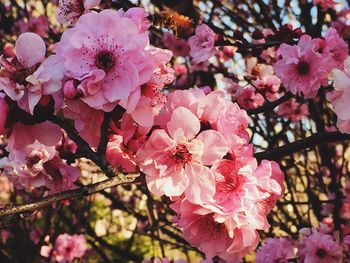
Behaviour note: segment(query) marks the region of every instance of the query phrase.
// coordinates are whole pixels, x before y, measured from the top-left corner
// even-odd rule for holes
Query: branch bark
[[[277,148],[266,151],[255,153],[254,156],[259,160],[265,159],[272,160],[280,160],[283,158],[301,150],[307,149],[312,147],[326,143],[338,142],[339,141],[350,140],[350,134],[344,134],[336,131],[334,132],[323,132],[314,134],[308,137],[288,144]]]

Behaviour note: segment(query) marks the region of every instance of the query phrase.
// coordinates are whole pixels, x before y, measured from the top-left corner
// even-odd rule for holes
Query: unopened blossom
[[[200,133],[200,122],[196,116],[189,110],[183,107],[178,107],[173,112],[170,120],[167,124],[167,130],[158,129],[153,132],[143,148],[138,151],[137,155],[137,159],[140,163],[141,171],[146,174],[147,187],[154,193],[158,195],[175,196],[179,196],[184,193],[191,202],[198,203],[211,200],[215,190],[215,184],[214,175],[206,165],[211,165],[217,160],[221,159],[227,152],[228,148],[222,135],[214,130],[207,130]]]
[[[63,77],[63,69],[60,58],[54,55],[51,56],[44,60],[46,49],[44,41],[36,34],[27,32],[20,35],[17,40],[15,45],[16,57],[11,59],[1,58],[2,72],[0,79],[0,90],[3,90],[12,100],[17,101],[18,106],[22,109],[33,114],[34,108],[39,102],[42,97],[55,94],[60,90],[62,85],[61,81]]]
[[[188,42],[190,46],[190,54],[193,60],[193,62],[198,63],[206,61],[213,55],[215,54],[217,50],[215,47],[215,41],[216,35],[207,25],[203,24],[197,26],[195,31],[195,35],[189,38]]]
[[[280,79],[285,88],[294,94],[302,94],[307,98],[311,98],[315,97],[320,87],[327,84],[327,76],[332,68],[331,58],[326,54],[318,53],[317,49],[319,42],[316,40],[312,40],[310,36],[304,34],[300,39],[298,44],[293,46],[285,44],[283,44],[278,48],[277,55],[281,58],[274,64],[275,73]]]
[[[62,234],[57,237],[53,250],[53,254],[52,252],[54,259],[58,262],[65,262],[69,263],[74,261],[74,259],[79,259],[84,256],[85,253],[87,249],[87,243],[86,239],[84,235],[76,235]]]
[[[301,239],[297,254],[300,258],[301,262],[310,263],[336,263],[341,262],[343,249],[341,245],[336,242],[331,235],[324,233],[320,231],[315,231],[307,236]]]
[[[264,244],[258,249],[255,260],[256,263],[269,263],[274,262],[285,263],[290,262],[287,260],[295,258],[293,247],[291,241],[285,238],[267,238]]]
[[[79,81],[80,83],[77,88],[82,95],[80,99],[92,108],[107,111],[111,111],[122,100],[127,100],[133,91],[140,88],[140,86],[148,81],[151,77],[155,68],[154,61],[150,52],[145,49],[149,41],[147,32],[141,33],[138,25],[133,19],[123,16],[123,12],[111,10],[104,10],[99,13],[93,12],[81,16],[74,27],[65,31],[62,36],[61,41],[56,44],[56,52],[64,61],[64,66],[68,76]]]
[[[80,16],[87,12],[91,9],[99,5],[100,1],[101,0],[59,0],[58,5],[56,16],[58,22],[62,24],[73,24],[77,21]]]
[[[279,105],[277,109],[277,114],[294,122],[297,122],[307,117],[308,115],[308,106],[305,104],[298,103],[295,98],[293,98]]]
[[[330,77],[333,82],[334,90],[328,93],[327,94],[327,99],[333,106],[335,110],[337,117],[337,125],[340,131],[344,133],[350,133],[350,113],[348,105],[350,98],[350,87],[349,83],[350,79],[350,56],[344,61],[344,72],[338,69],[334,69]]]

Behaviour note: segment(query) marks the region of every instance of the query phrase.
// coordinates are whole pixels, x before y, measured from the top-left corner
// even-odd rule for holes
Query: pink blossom
[[[23,189],[29,189],[33,187],[39,187],[45,185],[45,169],[44,165],[49,161],[55,156],[55,146],[46,146],[42,144],[37,141],[36,140],[33,144],[29,144],[25,149],[21,150],[16,150],[10,151],[9,157],[1,158],[0,161],[0,166],[4,169],[4,173],[14,184],[16,188]]]
[[[1,135],[5,134],[6,126],[7,117],[9,112],[9,107],[7,103],[6,102],[4,97],[5,97],[3,93],[0,93],[0,135]]]
[[[10,152],[13,150],[23,150],[27,145],[32,144],[37,140],[39,142],[47,146],[54,146],[59,143],[62,137],[62,132],[60,128],[56,125],[48,121],[37,124],[29,125],[24,125],[20,123],[16,123],[12,126],[11,133],[8,139],[7,144],[6,150]],[[22,131],[26,131],[25,133]]]
[[[330,28],[326,33],[324,38],[325,44],[324,48],[322,51],[323,54],[329,54],[334,62],[336,67],[341,70],[345,69],[344,68],[344,63],[345,59],[349,56],[348,46],[346,42],[342,39],[334,28]]]
[[[101,0],[59,0],[56,16],[58,22],[62,24],[73,24],[77,21],[80,16],[87,12],[91,9],[99,5],[100,1]]]
[[[143,8],[135,7],[131,8],[130,8],[124,13],[124,17],[132,19],[138,26],[141,33],[143,33],[147,31],[151,25],[151,22],[147,19],[148,15]]]
[[[82,95],[81,100],[94,109],[100,109],[106,111],[111,111],[122,100],[127,100],[133,91],[137,90],[140,86],[148,81],[151,77],[155,68],[154,61],[150,52],[145,49],[148,44],[148,37],[147,32],[140,34],[139,27],[134,20],[123,16],[122,12],[111,10],[104,10],[99,13],[93,12],[81,16],[74,27],[65,31],[62,36],[61,41],[56,44],[56,53],[64,59],[64,66],[67,71],[68,76],[81,82],[77,89]]]
[[[235,97],[238,103],[242,108],[247,109],[252,109],[256,108],[260,106],[264,103],[264,98],[261,94],[257,92],[253,86],[247,86],[243,87],[239,86],[235,95]]]
[[[308,115],[308,106],[305,104],[301,104],[297,102],[295,98],[292,98],[292,99],[285,102],[279,105],[277,111],[278,115],[289,119],[294,122],[297,122],[307,117]]]
[[[175,56],[188,56],[190,51],[190,47],[186,40],[180,38],[176,38],[173,34],[166,32],[163,35],[163,42],[165,47],[169,49],[173,52]]]
[[[278,97],[278,93],[281,82],[280,79],[275,76],[265,76],[263,77],[258,79],[254,82],[254,86],[258,88],[260,92],[261,92],[264,94],[267,99],[271,100],[271,101],[276,99]]]
[[[320,231],[315,231],[308,236],[304,237],[300,242],[298,252],[298,256],[301,258],[302,262],[309,263],[336,263],[341,262],[342,254],[342,247],[333,239],[331,235],[324,233]]]
[[[4,173],[13,183],[17,189],[29,189],[44,186],[48,188],[52,194],[53,193],[73,188],[73,182],[77,180],[80,175],[79,171],[75,167],[69,166],[60,158],[59,158],[54,146],[47,146],[36,141],[32,144],[26,145],[21,149],[12,149],[8,157],[2,158],[0,160],[0,166],[4,169]]]
[[[189,110],[183,107],[178,107],[173,112],[170,120],[167,124],[167,130],[159,129],[153,132],[143,148],[138,151],[137,155],[137,159],[140,163],[141,171],[145,173],[148,187],[154,193],[159,195],[174,196],[179,196],[184,193],[191,202],[198,203],[210,200],[214,193],[215,187],[214,174],[204,165],[212,165],[215,161],[220,159],[226,154],[228,149],[225,141],[221,134],[212,130],[207,130],[198,134],[200,130],[200,122],[196,116]]]
[[[316,5],[318,5],[319,4],[324,12],[325,12],[329,9],[335,9],[335,5],[334,0],[313,0],[313,4]]]
[[[195,35],[189,38],[188,42],[190,46],[190,54],[194,62],[198,64],[198,63],[203,62],[207,60],[213,55],[216,53],[215,42],[216,35],[207,25],[203,24],[202,24],[198,26],[197,26],[195,31]]]
[[[337,69],[333,70],[330,78],[334,81],[333,85],[335,89],[327,94],[327,100],[329,100],[334,107],[335,111],[337,115],[337,125],[340,131],[346,133],[350,133],[350,112],[348,107],[348,103],[350,98],[350,88],[349,84],[350,78],[350,56],[344,61],[344,71]]]
[[[315,39],[313,41],[309,35],[303,35],[300,39],[298,45],[291,46],[283,43],[278,49],[277,54],[281,58],[275,63],[274,67],[276,74],[280,79],[285,88],[295,94],[302,94],[307,98],[311,98],[315,97],[321,85],[327,85],[327,75],[332,68],[332,64],[330,58],[327,54],[324,55],[317,52],[319,42]]]
[[[49,28],[49,24],[48,19],[45,15],[41,15],[37,17],[36,17],[31,14],[30,13],[28,20],[29,21],[20,20],[15,23],[15,27],[18,27],[20,33],[29,32],[35,33],[41,37],[45,37],[47,35]]]
[[[1,62],[4,69],[4,77],[0,78],[0,90],[4,90],[5,92],[12,100],[17,101],[18,106],[22,109],[33,114],[34,108],[39,102],[42,96],[52,95],[60,90],[62,85],[61,80],[63,77],[63,68],[59,57],[53,55],[44,60],[46,49],[44,41],[37,35],[33,33],[23,33],[17,39],[15,48],[16,52],[16,58],[13,58],[11,61],[3,58]]]
[[[110,138],[108,144],[107,143],[106,157],[110,164],[118,169],[120,169],[120,167],[123,172],[135,172],[137,171],[135,159],[135,153],[125,147],[123,143],[123,137],[119,135],[114,135],[114,136]]]
[[[255,260],[256,263],[270,263],[272,262],[287,263],[289,259],[293,259],[295,257],[292,244],[291,241],[285,238],[267,238],[264,244],[258,249]]]
[[[155,60],[156,67],[150,80],[132,93],[127,102],[123,101],[122,100],[121,104],[139,125],[145,127],[152,127],[154,122],[154,117],[158,115],[160,111],[163,107],[166,102],[166,96],[161,90],[164,86],[172,82],[174,78],[174,70],[166,65],[170,60],[172,58],[172,54],[169,50],[165,50],[157,48],[151,48],[149,50]]]
[[[73,262],[74,259],[79,259],[84,256],[85,253],[87,249],[87,243],[86,239],[84,235],[77,235],[61,234],[56,239],[53,251],[53,256],[57,262]]]
[[[86,140],[92,147],[97,147],[99,143],[100,139],[100,127],[102,123],[103,119],[103,111],[93,109],[84,103],[78,100],[66,100],[67,107],[63,110],[65,118],[66,117],[74,120],[74,124],[80,136]]]
[[[238,227],[234,224],[230,218],[219,213],[215,207],[211,206],[200,206],[190,203],[186,199],[171,207],[179,214],[179,218],[176,220],[179,227],[183,228],[184,237],[192,246],[196,246],[200,250],[205,253],[208,259],[217,256],[230,262],[239,262],[240,258],[254,249],[255,249],[258,243],[259,239],[257,232],[245,225]]]

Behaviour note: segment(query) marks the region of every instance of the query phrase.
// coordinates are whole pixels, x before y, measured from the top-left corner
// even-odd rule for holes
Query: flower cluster
[[[171,207],[177,214],[176,219],[177,225],[183,229],[185,239],[192,245],[198,247],[209,259],[217,255],[226,260],[239,259],[245,254],[253,250],[257,245],[259,241],[258,229],[265,229],[269,227],[266,217],[275,204],[276,200],[283,194],[283,173],[276,163],[263,160],[259,166],[252,154],[247,131],[248,117],[245,111],[240,109],[237,104],[227,101],[222,92],[213,92],[206,95],[202,89],[194,89],[183,91],[176,91],[168,96],[167,104],[156,120],[159,129],[154,130],[144,145],[137,153],[136,159],[140,164],[140,169],[146,176],[146,180],[149,190],[158,195],[165,195],[176,201]]]
[[[330,28],[326,33],[323,39],[319,38],[312,39],[309,35],[302,35],[297,45],[292,45],[282,44],[277,51],[277,55],[281,58],[276,62],[274,66],[276,74],[280,79],[285,88],[294,94],[304,95],[307,98],[314,98],[316,95],[321,85],[327,85],[328,81],[328,74],[335,68],[343,69],[343,65],[344,61],[348,55],[348,50],[347,45],[334,28]]]
[[[86,239],[84,235],[76,235],[62,234],[57,237],[53,248],[44,245],[41,249],[41,256],[48,258],[52,256],[56,262],[62,263],[67,262],[72,262],[76,259],[81,259],[87,251],[87,243]]]
[[[299,232],[299,239],[295,240],[288,238],[268,238],[262,246],[257,251],[255,262],[259,263],[280,262],[289,262],[297,258],[298,262],[313,263],[319,262],[332,263],[347,262],[343,259],[347,258],[349,251],[349,235],[345,236],[341,239],[339,239],[339,235],[336,231],[332,234],[332,230],[322,223],[319,229],[302,228]]]

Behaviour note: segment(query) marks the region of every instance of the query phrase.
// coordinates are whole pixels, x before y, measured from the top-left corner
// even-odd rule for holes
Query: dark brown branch
[[[253,155],[259,160],[265,159],[272,160],[281,160],[282,158],[290,155],[301,150],[307,149],[312,147],[326,143],[338,142],[339,141],[350,140],[350,134],[344,134],[337,131],[335,132],[324,132],[318,133],[308,137],[288,144],[277,148],[262,152],[256,153]]]
[[[95,163],[96,165],[100,167],[102,171],[106,174],[106,176],[111,178],[115,176],[115,172],[113,168],[109,165],[104,156],[100,156],[90,148],[89,144],[83,139],[81,138],[79,134],[76,130],[70,123],[70,122],[57,116],[50,116],[49,120],[58,125],[67,132],[68,135],[70,139],[71,139],[77,144],[78,148],[78,152],[83,154],[83,156],[89,159]]]
[[[140,174],[129,174],[125,175],[120,173],[119,176],[107,179],[101,182],[96,183],[76,189],[62,192],[51,195],[45,197],[40,200],[30,203],[20,205],[8,206],[0,209],[0,220],[8,216],[15,215],[28,212],[32,212],[43,208],[57,202],[64,200],[76,198],[81,197],[88,196],[103,190],[116,186],[124,184],[132,183]]]
[[[106,148],[108,143],[108,130],[110,121],[112,114],[112,112],[105,112],[104,114],[104,118],[100,128],[100,141],[97,150],[97,154],[100,156],[105,156],[106,152]]]

